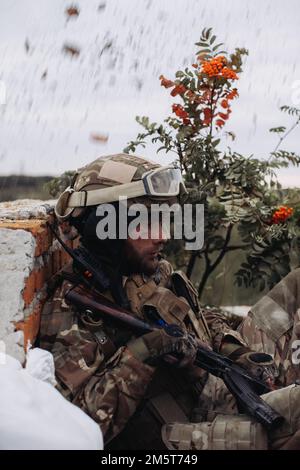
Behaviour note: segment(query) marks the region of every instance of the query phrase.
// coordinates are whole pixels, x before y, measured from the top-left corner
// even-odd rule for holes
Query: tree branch
[[[177,150],[178,152],[180,165],[182,171],[182,167],[184,169],[187,174],[187,172],[188,170],[185,164],[181,146],[180,142],[177,139],[176,144]]]
[[[233,225],[229,225],[226,235],[225,239],[224,244],[220,252],[220,253],[214,262],[211,266],[211,271],[213,271],[220,262],[224,256],[227,250],[227,246],[229,242],[231,237],[231,233],[233,228]]]
[[[189,260],[186,273],[187,277],[190,278],[192,274],[196,260],[196,259],[199,255],[199,253],[195,251],[195,252],[192,253]]]
[[[280,137],[279,141],[274,150],[272,153],[276,152],[284,139],[291,133],[300,122],[300,115],[298,119],[284,135]]]

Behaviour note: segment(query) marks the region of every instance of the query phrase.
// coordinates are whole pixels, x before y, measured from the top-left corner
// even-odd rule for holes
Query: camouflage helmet
[[[55,209],[55,214],[60,221],[65,221],[72,215],[72,217],[79,217],[86,207],[106,203],[117,201],[119,196],[125,196],[133,202],[140,202],[147,203],[148,200],[176,202],[179,194],[186,191],[181,178],[180,170],[172,165],[165,167],[138,156],[121,153],[101,157],[76,171],[71,184],[61,195],[58,200]],[[170,188],[175,180],[179,183],[174,188]],[[159,193],[158,188],[164,190]],[[169,186],[165,183],[168,182]]]

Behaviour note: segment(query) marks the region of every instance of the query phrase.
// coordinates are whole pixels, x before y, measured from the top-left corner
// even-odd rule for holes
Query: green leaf
[[[217,147],[219,144],[221,140],[222,139],[217,139],[212,142],[213,147]]]
[[[300,109],[298,108],[292,107],[285,105],[283,106],[281,106],[280,109],[281,111],[286,112],[290,115],[293,115],[300,116]]]
[[[208,28],[205,33],[204,36],[207,38],[205,39],[209,39],[212,29],[213,28]]]
[[[212,48],[212,51],[216,51],[219,47],[223,45],[223,43],[220,43],[216,45]]]
[[[206,48],[208,49],[203,49],[199,51],[196,53],[197,55],[203,53],[211,53],[211,49]]]
[[[279,126],[281,127],[270,128],[269,131],[270,132],[278,133],[282,133],[285,132],[286,128],[285,126]]]
[[[195,45],[202,47],[209,47],[209,43],[203,42],[198,42],[200,43],[195,43]]]
[[[226,55],[227,55],[227,52],[223,50],[220,51],[219,50],[217,55],[221,54]]]

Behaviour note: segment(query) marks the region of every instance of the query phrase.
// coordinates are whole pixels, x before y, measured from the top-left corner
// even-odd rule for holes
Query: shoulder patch
[[[262,299],[255,304],[250,310],[255,321],[258,327],[268,335],[272,340],[276,341],[283,335],[292,327],[293,323],[293,319],[286,310],[285,310],[275,301],[266,294]]]

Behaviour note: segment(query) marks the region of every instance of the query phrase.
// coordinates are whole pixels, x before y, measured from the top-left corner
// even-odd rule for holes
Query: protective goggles
[[[143,175],[142,179],[140,180],[111,187],[92,190],[84,190],[76,191],[70,187],[65,190],[59,198],[56,205],[55,210],[56,216],[62,220],[67,219],[75,208],[80,208],[118,201],[121,197],[133,198],[142,196],[163,197],[170,197],[188,193],[183,182],[180,169],[172,166],[166,166],[155,170],[151,170]]]

